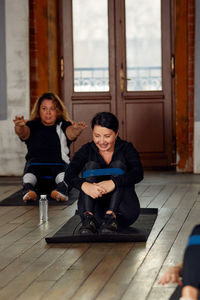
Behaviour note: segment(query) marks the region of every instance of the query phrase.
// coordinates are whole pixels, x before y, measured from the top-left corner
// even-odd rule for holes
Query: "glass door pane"
[[[74,79],[74,92],[88,92],[109,91],[108,52],[108,15],[107,0],[93,1],[95,0],[73,0],[73,47]]]
[[[160,0],[153,0],[149,1],[143,0],[126,0],[126,50],[127,78],[129,79],[127,82],[127,91],[137,91],[162,90],[162,86],[161,45],[161,5]]]

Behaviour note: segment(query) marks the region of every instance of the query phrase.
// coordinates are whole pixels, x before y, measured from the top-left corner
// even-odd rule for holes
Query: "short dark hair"
[[[96,114],[91,121],[91,127],[93,131],[95,125],[97,125],[108,128],[112,130],[116,133],[118,132],[119,126],[119,122],[116,116],[113,114],[109,112],[100,112]]]

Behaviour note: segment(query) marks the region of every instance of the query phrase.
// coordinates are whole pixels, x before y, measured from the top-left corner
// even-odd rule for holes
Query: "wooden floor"
[[[142,243],[58,244],[46,244],[44,237],[54,234],[74,213],[77,204],[65,208],[56,206],[49,208],[49,223],[39,225],[38,207],[6,207],[0,206],[0,300],[6,300],[16,299],[23,300],[39,299],[52,300],[68,299],[87,300],[93,299],[104,300],[112,299],[135,300],[163,300],[168,299],[176,285],[161,286],[157,284],[158,279],[167,267],[181,260],[188,236],[193,226],[200,222],[200,175],[186,174],[178,174],[171,172],[146,172],[144,181],[136,186],[142,207],[155,207],[159,209],[158,217],[146,244]],[[2,177],[0,181],[0,200],[19,189],[22,183],[20,179]]]

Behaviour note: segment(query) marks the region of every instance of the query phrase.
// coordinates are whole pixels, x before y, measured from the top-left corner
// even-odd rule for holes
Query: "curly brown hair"
[[[40,107],[44,99],[45,100],[51,100],[55,103],[57,111],[57,118],[60,119],[67,121],[71,121],[65,106],[64,105],[63,101],[55,94],[51,92],[47,92],[43,94],[36,100],[36,101],[31,112],[30,119],[31,120],[39,119],[40,117]]]

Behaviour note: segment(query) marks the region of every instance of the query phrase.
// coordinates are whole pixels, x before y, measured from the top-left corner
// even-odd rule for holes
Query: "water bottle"
[[[40,219],[40,223],[47,222],[48,220],[48,200],[46,195],[42,195],[40,196],[39,205]]]

